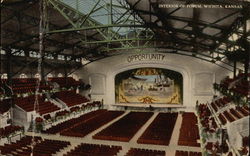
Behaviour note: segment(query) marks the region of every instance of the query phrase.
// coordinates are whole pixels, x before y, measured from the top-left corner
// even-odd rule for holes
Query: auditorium
[[[245,0],[1,0],[1,10],[0,93],[0,156],[245,156],[249,155],[250,73],[250,0]]]

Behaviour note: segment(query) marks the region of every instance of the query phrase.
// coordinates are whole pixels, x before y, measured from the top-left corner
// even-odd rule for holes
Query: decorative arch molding
[[[128,70],[139,68],[160,68],[172,70],[177,72],[181,74],[183,78],[183,104],[184,106],[188,106],[190,105],[191,97],[191,79],[190,75],[185,68],[177,65],[169,64],[167,62],[147,61],[141,61],[143,62],[125,63],[121,64],[111,69],[113,70],[108,72],[110,73],[107,73],[107,85],[108,83],[106,90],[107,95],[106,96],[106,102],[110,104],[115,104],[115,76],[118,74]]]

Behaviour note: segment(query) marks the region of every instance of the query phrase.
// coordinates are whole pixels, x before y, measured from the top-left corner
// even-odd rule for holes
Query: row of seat
[[[249,142],[249,136],[245,136],[247,137],[243,137],[242,140],[242,145],[244,146],[248,146],[249,148],[249,144],[250,140]]]
[[[49,78],[50,83],[51,82],[55,82],[61,87],[68,87],[66,88],[71,87],[75,87],[80,85],[81,83],[78,81],[77,81],[71,77],[65,77],[67,78],[63,77],[52,77],[54,78]]]
[[[131,112],[125,116],[108,127],[95,135],[93,138],[95,139],[108,140],[121,141],[128,142],[136,133],[147,121],[153,114],[152,112]]]
[[[42,138],[40,137],[34,137],[34,139],[30,136],[26,136],[22,137],[19,141],[18,139],[16,142],[13,142],[9,144],[4,144],[2,147],[0,144],[0,148],[1,154],[5,155],[10,154],[15,155],[13,154],[17,155],[19,153],[15,153],[18,151],[24,149],[22,148],[26,148],[31,145],[32,142],[36,143],[41,142]]]
[[[188,113],[186,112],[182,114],[182,118],[183,118],[180,130],[179,140],[178,141],[178,145],[189,146],[201,147],[200,146],[200,144],[196,141],[200,138],[199,134],[199,130],[197,124],[197,118],[195,114],[193,113]]]
[[[63,122],[53,126],[50,128],[41,132],[45,133],[54,134],[59,133],[64,130],[68,129],[75,126],[75,125],[90,119],[107,111],[107,110],[100,109],[102,110],[98,110],[87,113],[77,118],[74,118]]]
[[[37,91],[36,90],[36,85],[32,85],[34,86],[30,86],[26,87],[28,86],[18,87],[12,87],[13,94],[14,93],[18,94],[29,93]],[[44,85],[40,85],[39,89],[40,93],[42,90],[51,90],[51,87],[49,86]]]
[[[64,156],[116,156],[117,154],[122,148],[121,146],[114,146],[104,145],[90,144],[82,143],[70,151],[63,155]]]
[[[233,115],[227,111],[224,111],[223,114],[229,122],[232,122],[236,120],[234,116],[233,118]]]
[[[60,109],[59,107],[48,101],[45,101],[45,97],[39,95],[37,98],[37,102],[35,95],[32,95],[27,97],[23,97],[15,98],[14,100],[14,104],[15,104],[21,108],[25,111],[27,112],[34,111],[34,109],[41,115],[48,113],[54,112]],[[36,103],[36,108],[35,106]]]
[[[86,97],[82,96],[81,95],[76,93],[75,90],[70,90],[72,91],[63,91],[55,93],[55,97],[61,100],[62,101],[69,107],[85,103],[89,101]]]
[[[219,114],[218,117],[222,125],[225,125],[227,122],[226,118],[221,114]]]
[[[15,133],[15,132],[23,130],[23,128],[19,126],[11,125],[7,126],[3,128],[0,128],[0,137],[3,138],[1,137],[6,137],[13,133]]]
[[[175,156],[202,156],[202,153],[200,152],[184,151],[176,151],[175,154]]]
[[[165,156],[165,151],[155,150],[144,149],[136,148],[131,148],[126,154],[125,156]]]
[[[220,98],[211,103],[211,105],[215,112],[216,112],[220,109],[226,106],[232,101],[229,97],[225,96],[225,97]]]
[[[37,85],[37,83],[38,79],[36,78],[16,78],[12,79],[12,85],[11,87],[13,92],[19,94],[30,92],[35,92]],[[39,82],[40,84],[38,85],[40,85],[39,89],[40,91],[43,90],[51,90],[52,88],[52,87],[43,82]]]
[[[61,135],[70,136],[79,137],[83,137],[101,127],[114,119],[124,113],[123,111],[107,111],[97,116],[95,116],[93,117],[88,120],[81,122],[74,126],[69,129],[66,130],[60,133]]]
[[[5,155],[10,154],[13,156],[26,156],[31,154],[32,152],[33,154],[33,156],[51,156],[70,145],[70,142],[65,141],[53,140],[44,139],[44,140],[40,137],[35,137],[34,139],[30,136],[26,136],[15,142],[8,144],[4,144],[4,146],[0,146],[1,152],[1,154]],[[33,148],[31,147],[33,143]]]
[[[22,94],[26,93],[35,92],[36,90],[38,79],[36,78],[13,78],[11,81],[11,85],[10,87],[12,90],[14,94]],[[63,78],[65,77],[56,77],[54,78],[49,78],[49,82],[55,82],[59,84],[61,88],[62,87],[68,87],[66,88],[75,87],[81,85],[81,81],[77,81],[71,77]],[[43,82],[39,82],[39,89],[40,93],[42,90],[51,90],[53,87],[47,83]],[[7,80],[3,79],[1,79],[0,88],[1,86],[0,93],[3,94],[4,94],[4,90],[1,89],[3,88],[2,86],[7,83]]]
[[[220,121],[222,125],[233,122],[242,118],[249,115],[249,107],[247,106],[235,106],[235,103],[231,101],[234,99],[234,96],[230,96],[233,94],[228,95],[226,94],[228,93],[223,90],[219,90],[224,94],[225,92],[224,96],[219,98],[211,103],[211,112],[208,106],[210,105],[208,104],[200,104],[198,107],[198,112],[200,120],[202,127],[204,127],[206,132],[218,132],[217,129],[218,125],[216,124],[215,120],[212,115],[212,113],[214,113],[213,115],[216,115]],[[216,155],[221,155],[222,152],[228,155],[228,156],[231,155],[232,156],[232,153],[228,152],[230,150],[226,143],[222,143],[220,146],[219,141],[220,140],[208,139],[210,140],[206,143],[205,148],[206,152],[210,153],[214,153]],[[246,151],[242,149],[243,153]],[[179,155],[186,155],[183,153]]]
[[[221,82],[218,86],[226,90],[231,92],[232,93],[243,96],[247,96],[249,95],[250,81],[245,79],[244,80],[245,74],[242,73],[240,74],[236,77],[235,78],[231,78],[227,77],[223,80]],[[250,78],[250,74],[248,74],[247,77]]]
[[[152,123],[149,126],[144,132],[141,137],[137,140],[138,143],[147,144],[165,145],[169,145],[169,144],[172,134],[176,121],[178,114],[179,113],[159,113]]]
[[[231,85],[232,84],[243,79],[245,75],[245,73],[239,73],[236,77],[232,78],[231,78],[228,76],[224,79],[221,81],[221,85],[226,88],[227,88],[228,90]],[[249,77],[250,77],[250,74],[246,75]]]
[[[11,106],[11,99],[2,99],[4,100],[0,100],[0,114],[4,114],[6,112],[10,110]]]
[[[239,106],[236,106],[236,110],[238,111],[245,116],[248,116],[250,114],[249,111],[250,113],[249,106],[241,106],[243,107]]]
[[[218,115],[219,120],[221,121],[222,125],[224,125],[228,122],[230,123],[242,118],[245,116],[249,116],[250,113],[247,106],[243,107],[239,106],[236,106],[236,109],[232,108],[231,108],[228,110],[226,110]]]
[[[232,88],[229,90],[235,93],[237,93],[244,96],[248,96],[250,92],[249,90],[250,88],[250,82],[248,81],[243,80],[239,82]]]

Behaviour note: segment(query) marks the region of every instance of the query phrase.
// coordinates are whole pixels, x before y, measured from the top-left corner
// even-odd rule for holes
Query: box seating
[[[244,116],[242,115],[237,111],[234,109],[232,108],[229,110],[232,115],[233,113],[233,117],[234,116],[238,119],[240,119]]]
[[[153,114],[152,112],[131,112],[125,116],[111,125],[105,129],[98,133],[94,136],[92,137],[95,139],[107,140],[120,141],[128,142],[136,133],[146,122]]]
[[[165,151],[154,150],[144,149],[135,148],[131,148],[126,154],[125,156],[165,156]]]
[[[230,108],[227,110],[226,110],[218,115],[219,120],[221,121],[222,125],[224,125],[228,122],[226,121],[230,122],[230,123],[242,118],[242,117],[250,115],[249,114],[249,107],[247,106],[236,106],[236,109]],[[214,102],[211,103],[212,108],[217,112],[222,108],[226,106],[231,101],[230,98],[229,98],[225,96],[225,97],[219,99]],[[202,121],[204,118],[204,117],[200,117]]]
[[[30,92],[35,92],[37,84],[38,79],[34,78],[14,78],[16,79],[12,79],[12,85],[11,87],[13,91],[13,93],[17,93],[20,94]],[[44,90],[51,90],[52,87],[42,82],[40,82],[40,86],[39,91]]]
[[[199,130],[197,124],[197,119],[194,113],[183,113],[182,115],[183,119],[180,130],[179,140],[178,141],[178,145],[189,146],[193,146],[200,147],[200,144],[196,141],[200,138],[199,134]]]
[[[219,114],[218,117],[222,124],[223,125],[225,125],[227,122],[226,118],[221,114]]]
[[[211,105],[215,112],[219,111],[218,110],[218,109],[215,103],[212,102]]]
[[[238,111],[245,116],[248,116],[249,114],[249,110],[248,110],[243,107],[237,106],[236,109]]]
[[[59,84],[60,87],[68,87],[66,88],[71,87],[75,87],[80,85],[81,83],[78,81],[77,81],[71,77],[65,77],[67,78],[63,77],[52,77],[54,78],[49,78],[49,81],[52,82],[57,82],[55,83]]]
[[[72,91],[63,91],[55,93],[55,96],[62,101],[69,107],[85,103],[89,101],[86,97],[79,95],[81,94],[76,94],[75,90],[70,90]]]
[[[248,81],[243,80],[238,83],[232,88],[230,90],[234,92],[242,95],[245,96],[249,95],[250,91],[249,92],[250,86],[250,82]]]
[[[236,120],[234,118],[229,112],[225,111],[224,111],[223,114],[229,122],[232,122]]]
[[[89,144],[83,143],[79,145],[72,150],[63,155],[64,156],[116,156],[117,154],[122,148],[121,146],[113,146],[105,145]]]
[[[249,93],[250,83],[249,81],[244,79],[245,74],[242,73],[235,77],[236,78],[231,79],[228,77],[223,80],[220,85],[220,87],[224,88],[230,91],[230,92],[238,94],[244,96],[248,96],[250,92]],[[249,74],[246,76],[250,77],[250,74]],[[229,88],[230,87],[232,88]]]
[[[60,110],[60,108],[52,103],[48,101],[45,101],[45,100],[44,96],[40,96],[39,94],[38,99],[38,107],[36,109],[40,115],[47,114],[45,113],[50,113],[55,111]],[[15,104],[21,108],[25,111],[27,112],[34,111],[34,106],[36,97],[34,96],[36,95],[30,95],[32,96],[16,98],[14,100],[14,104]]]
[[[246,75],[244,73],[239,73],[236,77],[232,78],[227,77],[223,80],[221,81],[221,85],[226,88],[228,88],[230,84],[240,80],[242,80],[242,78]],[[249,74],[246,76],[250,77],[250,74]]]
[[[218,99],[215,101],[211,103],[211,105],[215,112],[216,112],[220,109],[228,105],[231,101],[231,99],[230,98],[225,96],[226,97],[223,97],[219,99]]]
[[[221,81],[221,86],[222,86],[228,89],[229,85],[237,79],[235,77],[235,79],[227,77],[225,79]]]
[[[170,141],[175,124],[178,114],[179,113],[159,113],[152,123],[149,126],[144,132],[141,137],[137,140],[138,143],[147,144],[165,145],[169,145],[169,141]]]

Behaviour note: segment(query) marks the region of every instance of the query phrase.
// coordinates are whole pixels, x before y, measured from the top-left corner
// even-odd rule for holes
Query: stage
[[[121,103],[119,104],[114,104],[111,106],[126,107],[138,107],[145,108],[149,108],[150,106],[154,108],[186,108],[186,106],[184,106],[181,104],[146,104],[140,103],[142,104],[136,103],[131,104],[133,103]]]

